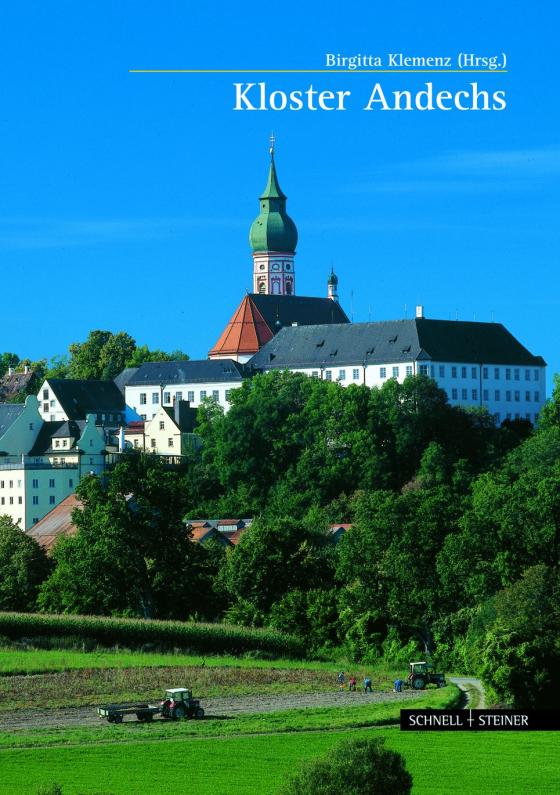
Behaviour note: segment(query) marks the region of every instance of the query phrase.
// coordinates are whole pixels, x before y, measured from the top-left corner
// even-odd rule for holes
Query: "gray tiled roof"
[[[24,410],[24,404],[20,404],[0,403],[0,439],[9,428],[18,418]]]
[[[281,296],[253,293],[251,298],[271,330],[275,333],[282,327],[291,326],[295,323],[302,325],[335,324],[348,323],[349,320],[339,303],[327,298],[299,296]]]
[[[114,382],[117,386],[124,396],[124,390],[130,379],[137,371],[140,368],[136,367],[129,367],[126,368],[114,378]]]
[[[422,319],[349,324],[293,327],[283,329],[250,360],[249,365],[255,369],[326,368],[340,365],[392,363],[422,360],[442,362],[462,362],[491,364],[541,366],[545,364],[542,357],[533,355],[500,324]]]
[[[156,362],[143,364],[128,382],[126,386],[159,385],[167,386],[174,384],[239,382],[244,378],[245,370],[243,365],[232,359],[215,359],[213,360],[192,360],[172,362]]]
[[[124,397],[115,383],[110,380],[83,380],[61,379],[48,379],[48,384],[56,396],[69,419],[74,420],[85,420],[88,413],[122,413],[125,409]]]

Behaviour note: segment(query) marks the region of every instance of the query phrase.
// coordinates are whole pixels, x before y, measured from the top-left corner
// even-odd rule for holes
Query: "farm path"
[[[264,696],[245,696],[203,699],[203,705],[208,718],[221,718],[249,714],[273,712],[293,709],[356,706],[371,703],[383,703],[413,699],[418,699],[423,694],[417,691],[405,691],[401,693],[385,692],[364,693],[358,692],[337,691],[296,694],[279,694]],[[60,709],[32,709],[0,713],[0,731],[9,731],[21,729],[65,728],[100,725],[101,721],[97,715],[95,707],[77,707]],[[134,716],[125,720],[137,720]]]
[[[457,685],[464,694],[464,701],[463,708],[482,709],[486,709],[485,695],[482,683],[478,678],[470,677],[449,677],[450,681]]]

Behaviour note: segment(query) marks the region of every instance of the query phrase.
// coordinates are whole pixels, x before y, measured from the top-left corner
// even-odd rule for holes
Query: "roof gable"
[[[62,379],[47,379],[47,384],[53,392],[70,420],[85,420],[88,413],[124,412],[125,408],[124,397],[115,383],[110,380],[84,380]]]
[[[337,324],[349,323],[349,319],[338,302],[328,298],[287,295],[281,296],[255,293],[248,295],[271,330],[275,333],[281,328],[295,324],[302,325]]]
[[[267,342],[272,338],[273,334],[254,302],[252,296],[246,295],[230,320],[217,342],[211,350],[208,356],[225,355],[251,355],[255,353]]]
[[[235,382],[242,382],[245,372],[243,365],[231,359],[217,359],[215,360],[191,360],[172,362],[156,362],[143,364],[128,382],[127,387],[136,386],[168,386],[174,384]]]

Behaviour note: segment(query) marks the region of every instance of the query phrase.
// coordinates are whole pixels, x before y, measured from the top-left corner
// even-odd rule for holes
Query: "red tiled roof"
[[[351,529],[353,525],[350,523],[334,523],[336,524],[331,524],[329,529],[332,531],[339,529],[343,529],[345,531]]]
[[[259,351],[261,347],[273,337],[273,333],[259,311],[250,295],[246,295],[232,317],[216,344],[209,353],[209,357],[216,356],[251,355]]]
[[[78,499],[75,494],[71,494],[60,503],[28,531],[28,534],[34,538],[47,552],[51,551],[58,538],[62,535],[75,535],[77,528],[72,522],[72,511],[76,508],[82,507],[82,503]]]
[[[238,530],[231,534],[227,534],[228,539],[232,545],[236,546],[244,532],[245,532],[246,528],[243,528]]]
[[[237,526],[241,520],[237,519],[220,519],[222,520],[218,520],[218,526]]]

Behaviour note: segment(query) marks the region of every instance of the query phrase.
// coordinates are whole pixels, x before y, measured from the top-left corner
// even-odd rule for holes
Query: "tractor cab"
[[[412,676],[416,674],[427,673],[433,669],[433,665],[425,661],[421,661],[419,662],[412,662],[409,664],[410,668],[409,673]]]
[[[184,688],[175,688],[166,690],[165,699],[166,700],[177,702],[186,702],[190,701],[191,697],[191,690]]]

